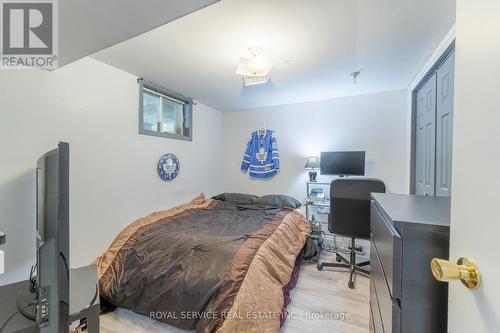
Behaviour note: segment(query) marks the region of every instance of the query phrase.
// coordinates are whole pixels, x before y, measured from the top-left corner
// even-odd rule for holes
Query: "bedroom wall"
[[[366,150],[366,175],[383,179],[391,192],[407,193],[409,181],[407,167],[409,157],[407,139],[406,91],[396,91],[332,99],[328,100],[249,110],[228,112],[224,114],[224,145],[225,157],[224,188],[226,192],[244,192],[260,195],[272,193],[279,193],[293,196],[300,200],[305,199],[305,182],[308,177],[304,167],[307,156],[318,155],[321,151],[338,150]],[[262,121],[266,123],[267,127],[276,131],[281,160],[281,172],[270,180],[255,180],[240,171],[241,159],[251,132],[259,128]],[[329,180],[333,178],[318,175],[318,180]]]
[[[209,196],[222,191],[223,149],[217,149],[223,146],[223,117],[220,112],[200,104],[194,107],[194,133],[193,142],[138,135],[138,87],[134,76],[90,58],[86,58],[54,71],[1,71],[0,80],[0,230],[7,232],[7,243],[2,248],[6,253],[6,273],[0,276],[0,285],[27,278],[30,265],[34,262],[35,188],[34,166],[38,157],[56,146],[59,140],[70,142],[71,158],[70,191],[71,266],[76,267],[88,264],[104,251],[119,231],[135,219],[155,211],[165,209],[190,200],[202,190]],[[156,164],[160,156],[168,152],[176,153],[181,163],[181,171],[177,179],[169,183],[162,182],[156,174]]]

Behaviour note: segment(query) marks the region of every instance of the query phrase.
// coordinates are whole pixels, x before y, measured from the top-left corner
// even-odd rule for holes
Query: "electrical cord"
[[[32,294],[37,292],[38,288],[37,283],[37,277],[35,273],[37,269],[37,264],[33,265],[32,266],[30,272],[29,280],[30,282],[30,287],[29,289]]]
[[[19,298],[16,303],[18,310],[19,314],[20,313],[26,318],[33,321],[36,321],[36,316],[26,311],[26,309],[30,307],[31,306],[36,306],[37,302],[37,300],[35,300],[29,304],[25,306],[24,306],[21,304]]]
[[[37,293],[38,289],[37,281],[37,277],[36,273],[37,269],[37,264],[35,264],[31,266],[29,277],[29,284],[30,282],[29,289],[30,293],[33,294]],[[37,302],[37,300],[35,300],[31,303],[25,306],[24,306],[20,303],[20,299],[18,298],[16,302],[16,303],[18,310],[19,314],[20,313],[26,318],[30,320],[36,321],[36,317],[32,314],[25,311],[29,306],[33,305],[35,306]]]
[[[20,311],[25,309],[30,306],[35,304],[35,302],[30,302],[30,303],[22,307],[21,309],[22,310],[18,310],[9,317],[0,328],[0,333],[4,332],[4,330],[7,326],[10,321],[19,313],[20,313],[22,312]]]
[[[320,234],[321,234],[322,250],[323,251],[327,253],[331,253],[335,254],[338,253],[349,254],[350,252],[350,241],[344,237],[340,237],[340,243],[338,240],[339,237],[335,236],[337,235],[329,234],[325,233],[327,232],[321,231]],[[328,245],[327,238],[333,238],[333,247]]]

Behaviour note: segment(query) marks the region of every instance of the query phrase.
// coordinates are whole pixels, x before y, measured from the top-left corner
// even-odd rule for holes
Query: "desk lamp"
[[[316,182],[317,173],[316,168],[317,170],[320,166],[319,159],[317,156],[313,156],[308,158],[306,164],[305,163],[305,168],[306,170],[310,170],[309,173],[309,181],[312,182]]]

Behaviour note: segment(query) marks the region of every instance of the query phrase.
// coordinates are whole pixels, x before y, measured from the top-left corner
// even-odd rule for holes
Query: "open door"
[[[453,333],[470,332],[500,332],[500,145],[500,0],[471,1],[467,0],[457,0],[455,103],[453,152],[451,232],[450,251],[450,261],[455,261],[461,257],[471,257],[476,263],[481,277],[479,286],[475,289],[469,289],[460,282],[450,281],[448,330]]]

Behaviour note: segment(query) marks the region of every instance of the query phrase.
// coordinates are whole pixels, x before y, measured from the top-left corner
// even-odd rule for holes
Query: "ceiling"
[[[100,0],[60,0],[58,4],[59,22],[59,66],[61,66],[105,48],[165,24],[220,0],[108,0],[104,1]]]
[[[96,59],[149,80],[223,111],[261,107],[375,92],[405,89],[455,23],[455,0],[223,0],[215,4],[158,28],[94,54]],[[252,46],[261,46],[266,55],[275,61],[269,84],[245,87],[235,72],[237,61]],[[359,69],[361,73],[355,85],[350,74]]]

